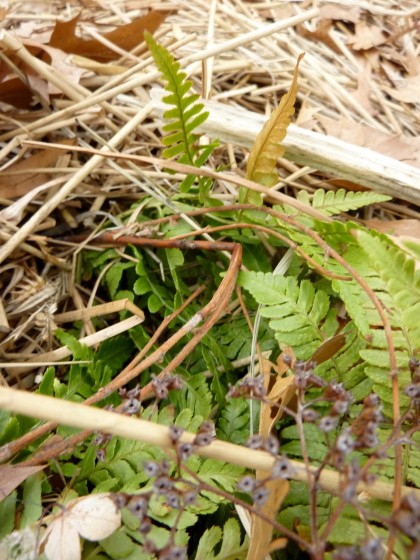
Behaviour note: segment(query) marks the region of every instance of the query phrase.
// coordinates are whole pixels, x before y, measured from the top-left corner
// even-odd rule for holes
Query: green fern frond
[[[276,276],[270,273],[241,272],[240,277],[240,284],[249,291],[257,302],[266,306],[261,310],[261,315],[270,319],[269,325],[274,330],[276,338],[282,344],[292,346],[296,355],[300,359],[308,359],[322,342],[334,334],[337,329],[337,324],[334,310],[330,308],[330,302],[327,293],[322,290],[316,290],[310,280],[303,280],[300,284],[295,277]]]
[[[386,285],[387,291],[392,300],[394,309],[399,312],[401,320],[401,326],[406,336],[412,352],[420,351],[420,324],[419,320],[420,308],[420,272],[416,270],[414,260],[406,256],[403,251],[386,238],[366,231],[358,231],[357,239],[373,267]]]
[[[332,191],[325,191],[322,189],[318,189],[311,195],[306,191],[303,190],[298,192],[298,199],[312,206],[327,216],[335,215],[352,210],[356,210],[362,207],[386,201],[391,200],[391,197],[371,191],[361,192],[347,191],[344,189],[340,189],[336,192]]]
[[[248,401],[242,398],[236,398],[234,399],[230,399],[222,410],[217,426],[217,436],[223,440],[238,444],[242,444],[249,438],[249,430],[250,414]]]
[[[239,525],[235,519],[232,518],[227,520],[223,528],[214,526],[206,530],[200,539],[196,553],[195,560],[241,560],[247,558],[248,540],[247,536],[241,544],[242,537]],[[215,551],[221,541],[221,548],[217,554]]]
[[[161,100],[172,107],[164,113],[164,117],[168,122],[162,128],[167,134],[162,141],[166,148],[163,152],[163,158],[175,158],[181,163],[185,163],[197,167],[202,166],[218,143],[211,143],[201,147],[198,142],[199,136],[194,132],[208,117],[209,113],[205,111],[203,103],[198,103],[199,95],[191,93],[192,83],[180,69],[180,63],[176,61],[167,49],[157,43],[149,33],[145,32],[145,40],[157,66],[167,83],[165,89],[170,93]],[[181,192],[187,192],[195,180],[195,176],[189,176],[183,182],[180,187]]]

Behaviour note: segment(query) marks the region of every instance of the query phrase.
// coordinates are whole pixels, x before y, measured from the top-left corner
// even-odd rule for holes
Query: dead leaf
[[[385,233],[397,237],[401,237],[405,238],[408,237],[420,240],[420,222],[415,219],[387,220],[375,220],[373,219],[364,221],[364,225],[369,228],[373,228],[380,233]]]
[[[49,45],[62,50],[67,53],[77,54],[100,62],[105,62],[120,58],[120,55],[95,39],[86,40],[76,36],[75,32],[80,16],[80,14],[71,20],[66,22],[57,21],[53,32],[50,39]],[[104,38],[113,43],[120,48],[128,52],[144,41],[144,30],[154,33],[165,19],[172,11],[161,11],[151,10],[148,14],[128,24],[119,27],[114,30],[103,35]]]
[[[8,104],[20,109],[29,109],[33,96],[31,91],[18,77],[10,77],[0,83],[0,102]]]
[[[81,554],[80,537],[90,541],[96,541],[104,539],[113,533],[121,525],[121,514],[109,494],[95,494],[73,500],[66,505],[49,524],[43,537],[44,551],[47,560],[80,560]]]
[[[339,333],[325,340],[316,350],[313,354],[309,361],[315,361],[318,365],[323,363],[333,357],[344,345],[346,341],[345,334]]]
[[[342,21],[348,21],[354,23],[359,23],[361,11],[359,7],[355,6],[346,5],[345,7],[337,4],[325,4],[319,7],[319,17],[324,19],[328,19]]]
[[[52,178],[50,174],[36,170],[40,169],[53,167],[57,161],[64,153],[54,149],[48,149],[42,150],[35,154],[25,159],[14,164],[2,171],[0,181],[0,197],[9,199],[19,197],[44,183]],[[74,145],[75,140],[63,140],[62,143],[69,145]]]
[[[384,86],[383,88],[390,96],[399,101],[407,103],[419,103],[420,81],[420,74],[404,79],[394,80],[395,88]]]
[[[25,467],[23,466],[8,464],[0,465],[0,501],[6,497],[24,481],[31,475],[43,470],[47,465]]]
[[[302,24],[298,24],[296,27],[298,34],[315,42],[322,42],[337,54],[342,53],[329,33],[331,27],[332,21],[331,19],[321,19],[318,23],[314,31],[309,30],[306,26]]]
[[[355,33],[353,37],[348,40],[348,44],[351,45],[354,50],[368,50],[374,47],[378,46],[386,41],[387,37],[381,28],[377,26],[368,24],[364,21],[361,21],[355,24]]]
[[[278,181],[278,177],[274,170],[278,159],[284,154],[285,149],[281,143],[286,135],[287,127],[289,126],[291,117],[295,111],[295,103],[297,95],[298,87],[297,81],[299,64],[305,54],[301,54],[298,58],[294,71],[293,79],[290,89],[282,98],[279,105],[264,125],[257,137],[254,143],[248,158],[246,174],[247,178],[266,186],[272,186]]]
[[[359,146],[365,147],[416,167],[420,167],[420,138],[401,135],[392,135],[352,121],[343,117],[337,120],[328,118],[323,116],[316,116],[317,120],[324,128],[327,134]]]

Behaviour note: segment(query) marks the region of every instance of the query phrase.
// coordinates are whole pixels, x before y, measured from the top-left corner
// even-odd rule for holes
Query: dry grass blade
[[[13,411],[18,413],[83,429],[96,430],[160,446],[167,450],[172,446],[168,428],[145,420],[127,417],[119,414],[60,399],[33,394],[22,391],[0,387],[0,409]],[[217,440],[208,446],[199,448],[198,453],[204,457],[209,457],[253,469],[260,469],[270,473],[274,460],[270,454]],[[392,500],[392,493],[393,485],[376,480],[372,485],[360,484],[358,488],[359,493],[363,491],[372,499]],[[340,486],[338,473],[324,469],[319,481],[322,488],[334,493],[339,492]],[[293,479],[298,480],[306,480],[306,473],[299,462],[291,462],[294,469]],[[184,432],[181,441],[186,442],[192,442],[196,434]],[[420,499],[420,490],[405,487],[401,489],[404,496],[413,491]]]

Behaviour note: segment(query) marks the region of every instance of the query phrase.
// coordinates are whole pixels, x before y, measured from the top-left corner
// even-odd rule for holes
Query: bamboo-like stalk
[[[104,410],[60,399],[8,388],[0,387],[0,408],[5,410],[35,418],[56,422],[60,424],[82,429],[94,430],[159,446],[170,451],[172,447],[168,427],[144,420],[125,416]],[[215,440],[210,446],[197,448],[196,452],[201,456],[231,463],[251,469],[270,471],[274,463],[274,458],[268,453],[256,450],[219,440]],[[372,499],[392,500],[393,485],[377,480],[374,484],[367,485],[363,483],[358,484],[358,492],[363,492]],[[325,469],[320,476],[320,484],[323,489],[335,493],[340,493],[340,477],[338,473]],[[306,481],[307,476],[302,464],[296,461],[291,461],[293,469],[292,479]],[[196,434],[185,431],[181,438],[182,442],[192,442]],[[402,487],[403,496],[413,491],[420,500],[420,490],[407,487]]]

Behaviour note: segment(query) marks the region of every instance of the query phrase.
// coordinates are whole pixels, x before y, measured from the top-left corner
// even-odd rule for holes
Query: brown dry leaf
[[[49,45],[62,50],[67,53],[77,54],[100,62],[105,62],[120,58],[120,55],[95,39],[85,40],[76,36],[75,32],[80,16],[80,14],[71,20],[66,22],[57,21],[53,32],[50,39]],[[120,48],[128,52],[143,42],[145,29],[153,34],[172,11],[159,11],[151,10],[148,14],[129,24],[121,26],[114,30],[103,35],[103,37]]]
[[[420,138],[389,134],[355,122],[344,118],[335,120],[322,116],[317,116],[318,121],[325,129],[327,134],[359,146],[365,147],[416,167],[420,167]]]
[[[398,80],[394,80],[395,88],[384,86],[383,85],[383,89],[393,98],[406,103],[419,103],[420,83],[420,74],[404,79]]]
[[[354,50],[368,50],[385,42],[387,37],[381,28],[374,25],[370,25],[364,21],[361,21],[355,24],[355,33],[353,37],[349,39],[348,44],[351,45]]]
[[[29,109],[32,99],[32,92],[18,77],[10,77],[0,82],[0,102],[10,105],[20,109]]]
[[[298,34],[305,38],[306,38],[315,42],[322,42],[332,50],[338,54],[341,52],[332,38],[329,33],[331,27],[332,21],[331,19],[321,19],[318,23],[314,31],[309,30],[306,26],[302,24],[298,24],[296,27]]]
[[[298,88],[297,80],[298,78],[298,66],[304,55],[302,53],[298,58],[294,71],[293,80],[290,89],[282,98],[279,105],[264,125],[257,137],[248,158],[246,176],[249,179],[266,186],[272,186],[278,181],[278,177],[274,170],[278,159],[284,154],[285,149],[281,143],[286,135],[287,127],[289,126],[291,117],[295,111],[294,103],[295,104]]]
[[[345,334],[339,333],[325,340],[317,349],[313,354],[310,360],[316,362],[316,364],[321,364],[333,357],[344,345],[346,341]]]
[[[412,239],[420,240],[420,221],[413,219],[389,220],[377,220],[373,219],[364,221],[364,225],[369,228],[374,228],[376,231],[398,237],[406,238],[408,237]]]
[[[0,501],[6,497],[25,480],[30,476],[44,469],[47,465],[23,467],[16,465],[6,464],[4,465],[0,465]]]
[[[336,4],[324,4],[319,9],[319,17],[323,19],[328,19],[342,21],[348,21],[354,23],[358,23],[360,19],[360,15],[361,11],[359,7],[355,6],[349,6],[349,5],[341,7]]]
[[[270,371],[263,367],[264,382],[268,392],[267,400],[287,407],[295,396],[296,390],[293,376],[282,377],[289,368],[281,358],[286,355],[294,362],[295,358],[292,349],[286,349],[277,361],[276,376],[270,375]],[[270,523],[265,522],[258,516],[252,515],[250,543],[246,560],[263,560],[273,545],[272,541],[273,527]],[[263,514],[271,519],[275,519],[281,505],[289,491],[289,482],[285,480],[271,480],[264,485],[269,492],[267,500],[261,508]],[[261,403],[259,435],[265,438],[269,436],[274,424],[283,413],[282,409],[272,404]],[[266,478],[266,472],[257,469],[256,474],[257,481]],[[281,539],[275,544],[275,548],[284,547],[287,543],[287,539]]]
[[[42,184],[51,178],[51,175],[36,169],[49,168],[54,166],[58,158],[62,156],[64,152],[53,149],[47,150],[42,150],[24,160],[18,162],[12,165],[1,173],[0,184],[0,197],[8,199],[19,197],[23,195]],[[75,141],[63,139],[62,143],[69,145],[74,145]]]

